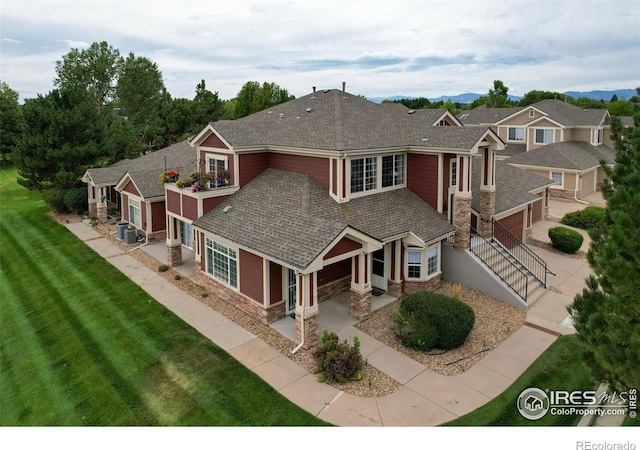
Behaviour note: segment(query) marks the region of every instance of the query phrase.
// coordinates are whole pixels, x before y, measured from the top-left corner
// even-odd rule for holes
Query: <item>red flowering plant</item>
[[[169,170],[161,173],[159,178],[162,183],[172,182],[176,182],[179,178],[179,174],[178,172],[173,170]]]

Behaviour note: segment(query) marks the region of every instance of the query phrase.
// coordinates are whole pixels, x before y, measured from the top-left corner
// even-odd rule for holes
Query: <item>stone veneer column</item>
[[[402,295],[402,282],[389,279],[387,289],[387,293],[392,296],[398,298]]]
[[[480,235],[486,239],[492,239],[493,233],[492,219],[495,213],[495,190],[485,190],[481,189],[480,194],[480,221],[478,225],[478,231]]]
[[[300,314],[296,310],[296,315],[295,319],[296,323],[296,336],[297,342],[303,342],[303,348],[308,349],[312,348],[319,344],[319,312],[315,311],[312,315],[308,315],[304,320],[304,326],[303,324],[303,320]],[[303,326],[304,330],[300,329]]]
[[[351,293],[351,316],[356,319],[361,320],[365,319],[370,315],[371,311],[371,290],[364,292],[359,292],[352,290]]]
[[[106,223],[108,219],[108,211],[107,204],[106,202],[102,202],[97,204],[96,205],[96,216],[99,223]]]
[[[456,250],[463,251],[468,249],[470,245],[471,210],[471,197],[455,197],[455,216],[454,225],[455,229],[454,242],[454,247]]]
[[[182,246],[180,242],[176,244],[172,245],[167,245],[167,262],[169,267],[174,267],[182,265]]]

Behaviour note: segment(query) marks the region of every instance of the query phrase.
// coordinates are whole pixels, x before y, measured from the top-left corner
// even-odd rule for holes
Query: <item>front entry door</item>
[[[388,280],[386,267],[385,258],[387,251],[387,244],[381,249],[373,252],[372,257],[372,274],[371,279],[372,287],[378,288],[382,290],[386,291],[388,286]]]
[[[286,282],[286,314],[288,315],[294,313],[297,299],[297,277],[295,271],[291,269],[287,269]]]

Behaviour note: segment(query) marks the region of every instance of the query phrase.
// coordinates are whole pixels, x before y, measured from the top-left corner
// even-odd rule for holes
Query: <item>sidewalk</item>
[[[178,288],[139,262],[83,223],[68,223],[67,228],[108,261],[139,285],[154,298],[258,375],[292,402],[323,420],[338,426],[433,426],[442,424],[473,411],[504,391],[554,342],[558,335],[573,333],[572,327],[561,325],[566,318],[566,311],[550,291],[541,299],[527,316],[527,323],[468,371],[456,376],[445,376],[427,369],[422,365],[352,327],[348,332],[361,338],[363,355],[370,364],[398,381],[403,386],[391,395],[379,398],[365,398],[353,396],[326,384],[318,382],[315,376],[249,332]],[[569,279],[580,271],[581,267],[575,267],[561,273],[568,290],[574,288]]]

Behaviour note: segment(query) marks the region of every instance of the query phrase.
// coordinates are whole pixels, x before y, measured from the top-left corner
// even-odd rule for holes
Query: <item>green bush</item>
[[[42,197],[45,203],[49,206],[55,210],[59,212],[69,212],[65,205],[64,198],[64,191],[57,189],[47,189],[42,192]]]
[[[566,253],[572,254],[577,252],[583,243],[583,237],[578,231],[563,227],[556,227],[548,229],[548,235],[554,248]]]
[[[361,379],[361,370],[363,366],[363,360],[360,351],[360,341],[356,335],[353,339],[353,346],[350,346],[347,340],[340,342],[336,333],[330,333],[325,329],[321,338],[321,344],[314,349],[313,356],[321,373],[321,381],[344,382]]]
[[[583,209],[578,211],[567,213],[561,220],[562,224],[587,230],[594,229],[603,229],[607,224],[606,209],[603,207],[591,205]]]
[[[64,194],[64,204],[67,209],[77,214],[81,214],[88,210],[88,195],[86,186],[79,188],[74,188],[67,190]]]
[[[399,309],[393,318],[394,322],[394,330],[404,346],[423,351],[430,350],[434,348],[445,350],[456,348],[464,344],[475,323],[475,314],[472,308],[460,300],[430,291],[424,291],[405,296],[402,300]]]

